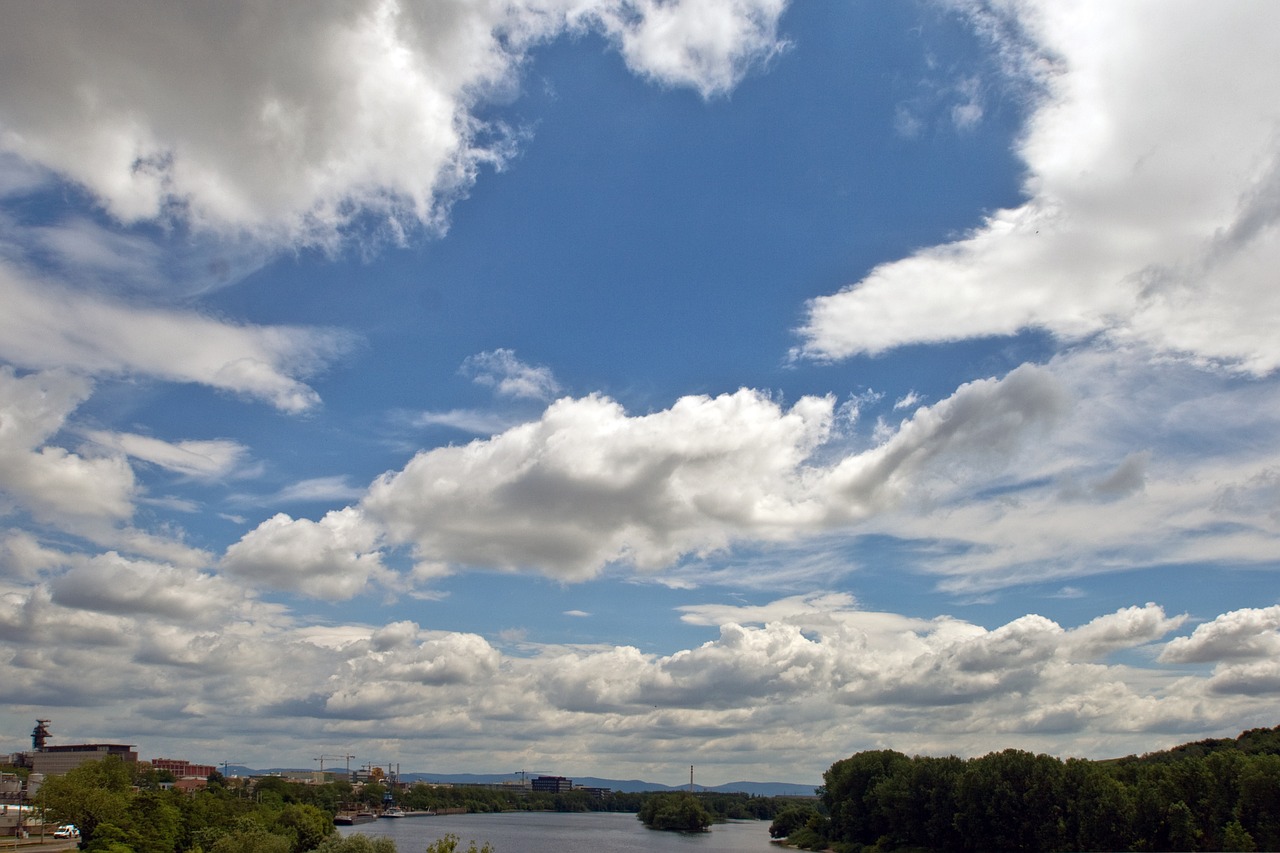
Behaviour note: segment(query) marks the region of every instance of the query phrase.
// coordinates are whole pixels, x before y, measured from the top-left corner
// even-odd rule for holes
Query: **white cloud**
[[[412,419],[414,425],[419,427],[442,426],[453,428],[476,435],[492,435],[515,426],[520,421],[504,414],[465,409],[457,409],[444,412],[421,412]]]
[[[228,548],[221,564],[224,570],[257,586],[295,591],[315,598],[347,599],[364,590],[370,576],[382,576],[385,572],[377,546],[377,532],[352,508],[327,513],[319,522],[292,518],[281,512],[262,523]]]
[[[858,529],[913,542],[928,557],[916,563],[919,570],[940,575],[945,590],[973,593],[1021,583],[1060,580],[1133,568],[1198,562],[1240,566],[1272,564],[1280,531],[1275,472],[1280,469],[1280,445],[1277,441],[1280,384],[1271,379],[1222,384],[1214,375],[1177,362],[1151,364],[1121,352],[1086,350],[1057,357],[1042,369],[1057,386],[1066,407],[1052,429],[1040,433],[1036,442],[1025,442],[1000,470],[975,468],[952,478],[914,475],[909,482],[915,499],[867,519]]]
[[[0,541],[0,576],[25,581],[33,581],[44,571],[64,565],[66,560],[63,554],[43,546],[36,537],[27,532],[18,530],[9,530]]]
[[[238,504],[258,506],[277,506],[282,503],[305,502],[327,502],[356,499],[364,493],[363,489],[352,486],[345,474],[325,477],[310,478],[287,486],[272,495],[264,496],[237,495],[231,499]]]
[[[1196,663],[1239,660],[1273,659],[1280,655],[1280,605],[1259,609],[1243,609],[1223,614],[1209,622],[1198,626],[1190,636],[1177,638],[1169,642],[1161,654],[1160,660],[1173,663]]]
[[[248,451],[242,444],[229,440],[189,440],[170,442],[148,436],[125,433],[115,433],[99,430],[90,430],[85,433],[86,438],[99,445],[192,478],[216,480],[233,473],[243,465]]]
[[[491,439],[419,453],[403,470],[374,482],[361,508],[396,542],[413,544],[421,561],[514,568],[537,567],[561,577],[586,578],[614,560],[656,570],[686,553],[722,548],[737,536],[784,537],[815,515],[802,494],[802,467],[809,452],[827,437],[833,405],[830,399],[804,398],[787,411],[758,393],[744,390],[717,398],[687,397],[664,412],[630,418],[616,402],[600,397],[560,400],[548,408],[540,421],[517,427]]]
[[[1025,364],[1000,380],[978,380],[962,386],[950,397],[933,406],[920,408],[876,447],[838,462],[827,479],[827,488],[833,491],[828,510],[833,518],[863,519],[875,511],[885,511],[901,505],[909,496],[925,496],[937,481],[986,482],[1011,463],[1013,455],[1031,434],[1043,434],[1062,417],[1070,403],[1060,383],[1046,370]]]
[[[122,615],[142,616],[155,615],[169,620],[216,628],[235,602],[243,598],[243,594],[226,580],[209,574],[147,561],[130,560],[112,552],[86,558],[71,558],[72,570],[58,576],[50,585],[53,603],[77,610]]]
[[[1186,620],[1187,616],[1166,617],[1163,609],[1149,602],[1145,607],[1130,607],[1099,617],[1084,625],[1069,632],[1069,649],[1073,655],[1085,660],[1101,659],[1112,652],[1135,647],[1141,644],[1155,641],[1178,629]]]
[[[529,365],[516,358],[514,351],[507,349],[499,349],[470,356],[464,360],[460,372],[478,384],[493,388],[495,392],[503,396],[532,399],[545,401],[553,398],[562,389],[549,368]]]
[[[394,238],[412,227],[441,227],[451,202],[467,191],[482,164],[502,164],[509,155],[509,136],[475,118],[473,107],[496,92],[510,90],[529,48],[565,32],[599,28],[618,44],[630,68],[665,83],[693,87],[705,95],[726,92],[748,69],[779,50],[776,28],[786,0],[710,0],[655,3],[650,0],[529,0],[499,4],[452,0],[321,2],[299,9],[236,2],[199,10],[148,0],[130,0],[107,7],[32,6],[11,10],[0,38],[0,74],[7,83],[0,97],[0,145],[88,188],[121,222],[176,218],[199,229],[234,235],[248,233],[268,242],[331,244],[355,219],[372,214]]]
[[[776,622],[789,622],[818,614],[836,611],[854,611],[855,601],[851,594],[818,592],[780,599],[761,606],[723,605],[689,605],[678,608],[683,614],[680,620],[693,625],[716,626],[732,622],[746,625]],[[807,621],[800,622],[807,625]]]
[[[134,306],[103,297],[64,289],[50,281],[36,281],[0,262],[0,297],[7,309],[0,314],[0,357],[15,365],[35,369],[62,367],[88,375],[140,375],[178,382],[193,382],[264,400],[287,412],[301,412],[320,402],[317,393],[297,378],[311,373],[350,346],[350,336],[334,331],[287,327],[259,327],[233,324],[188,311]]]
[[[909,393],[895,401],[893,408],[895,411],[905,409],[909,409],[917,406],[921,403],[923,398],[914,391],[910,391]]]
[[[1276,129],[1280,124],[1280,108],[1263,88],[1247,83],[1280,75],[1280,53],[1273,44],[1278,10],[1266,4],[1162,5],[1099,3],[1038,2],[1003,6],[1017,26],[986,28],[993,34],[1016,32],[1030,40],[998,44],[1011,55],[1028,50],[1009,65],[1044,88],[1017,146],[1027,166],[1024,205],[996,212],[964,238],[878,267],[848,290],[811,301],[799,352],[815,359],[839,359],[858,353],[877,353],[909,343],[951,341],[1040,328],[1070,341],[1103,332],[1114,341],[1135,343],[1262,375],[1280,367],[1280,346],[1268,320],[1280,312],[1280,293],[1273,281],[1280,254]]]
[[[4,509],[22,508],[43,522],[65,525],[70,519],[126,520],[132,516],[136,487],[132,472],[122,454],[87,456],[47,443],[63,427],[69,414],[89,396],[91,383],[59,370],[19,377],[8,366],[0,365],[0,496],[12,505]]]
[[[705,97],[727,92],[735,86],[747,69],[771,58],[785,47],[777,38],[777,23],[787,4],[787,0],[726,0],[722,2],[695,0],[626,0],[616,3],[601,3],[597,12],[609,34],[620,41],[622,52],[631,69],[667,85],[694,87]]]
[[[249,749],[242,761],[310,759],[309,742],[339,740],[365,750],[393,750],[403,763],[433,759],[440,770],[485,766],[517,755],[626,778],[648,778],[673,760],[696,761],[707,778],[770,770],[783,778],[816,780],[834,757],[896,740],[898,732],[914,728],[920,751],[973,755],[1015,744],[1053,752],[1109,757],[1197,736],[1270,715],[1272,697],[1260,691],[1265,676],[1254,672],[1250,690],[1227,690],[1243,671],[1207,673],[1090,662],[1080,653],[1135,648],[1156,641],[1176,623],[1152,605],[1105,614],[1076,629],[1031,614],[990,629],[949,618],[925,620],[858,610],[846,595],[817,595],[740,609],[692,605],[717,632],[706,643],[657,655],[626,648],[521,643],[519,654],[505,654],[477,634],[429,630],[409,620],[374,626],[331,622],[305,624],[225,586],[227,581],[108,556],[79,561],[53,588],[0,594],[0,657],[6,664],[6,686],[56,714],[62,730],[101,729],[106,706],[135,733],[146,725],[145,751],[160,752],[199,729],[207,750]],[[253,744],[242,737],[252,724]]]
[[[339,515],[363,533],[356,539],[318,534],[330,527],[277,515],[228,551],[229,566],[257,564],[248,554],[306,530],[319,536],[304,547],[270,547],[269,570],[254,573],[292,589],[297,578],[326,576],[348,595],[363,587],[379,547],[410,546],[417,560],[412,576],[420,583],[465,568],[533,570],[571,581],[593,577],[613,563],[653,572],[742,543],[782,543],[843,529],[898,506],[937,479],[985,478],[1007,466],[1025,439],[1051,425],[1063,406],[1062,393],[1046,370],[1024,366],[1003,379],[973,382],[933,407],[923,407],[874,448],[852,454],[833,431],[834,399],[805,397],[786,409],[759,392],[745,389],[715,398],[686,396],[664,411],[631,417],[616,402],[599,396],[561,399],[547,408],[540,420],[513,428],[493,438],[420,452],[401,470],[378,477],[361,502]]]

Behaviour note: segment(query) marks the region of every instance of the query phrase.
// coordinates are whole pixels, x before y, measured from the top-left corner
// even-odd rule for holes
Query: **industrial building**
[[[61,775],[85,763],[101,760],[109,755],[114,755],[126,762],[136,763],[139,756],[132,745],[116,744],[73,744],[71,745],[47,746],[40,750],[30,754],[31,767],[33,771],[47,775]]]
[[[573,790],[573,784],[572,780],[561,776],[537,776],[532,781],[531,785],[534,792],[540,792],[555,793],[568,792]]]

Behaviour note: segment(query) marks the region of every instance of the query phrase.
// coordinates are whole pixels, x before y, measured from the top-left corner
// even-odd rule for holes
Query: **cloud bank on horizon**
[[[1275,723],[1280,473],[1280,289],[1280,107],[1257,82],[1277,77],[1277,13],[1265,4],[935,3],[889,17],[897,39],[877,75],[852,72],[824,14],[858,28],[879,23],[773,0],[555,0],[184,5],[123,0],[15,8],[0,38],[0,502],[0,658],[7,670],[0,748],[18,749],[33,714],[105,739],[155,739],[144,750],[303,764],[322,741],[445,770],[522,766],[655,779],[694,760],[712,777],[816,779],[830,762],[862,747],[973,754],[1006,746],[1099,757]],[[781,172],[769,134],[808,139],[817,174],[927,166],[954,151],[1009,145],[1020,198],[994,208],[936,193],[950,218],[928,243],[856,266],[809,235],[836,207],[802,208],[761,175],[732,179],[763,212],[771,252],[813,255],[806,292],[766,276],[738,283],[732,297],[799,342],[767,352],[735,329],[699,328],[697,346],[737,354],[739,374],[701,378],[697,362],[632,363],[518,302],[487,279],[516,244],[471,246],[465,224],[525,205],[529,230],[556,219],[544,194],[579,169],[596,189],[620,256],[656,278],[672,249],[620,211],[647,195],[696,201],[670,161],[610,196],[641,144],[675,136],[693,122],[712,157],[751,157]],[[615,344],[646,333],[637,315],[663,288],[615,313],[591,291],[622,293],[623,270],[602,268],[569,229],[519,271],[545,305],[578,304]],[[547,162],[535,155],[574,88],[547,63],[567,59],[621,67],[632,79],[599,78],[593,129]],[[825,107],[815,126],[790,129],[774,118],[836,74],[864,92],[922,73],[911,98]],[[671,320],[717,300],[706,272],[656,309]],[[855,110],[860,136],[834,156],[815,142]],[[889,219],[893,199],[832,193],[835,204]],[[709,220],[687,270],[722,266]],[[452,251],[468,258],[454,281],[418,273]],[[488,289],[480,308],[438,321],[439,305]],[[815,287],[816,269],[839,269],[847,288]],[[1010,136],[989,128],[1003,106],[1018,117]]]

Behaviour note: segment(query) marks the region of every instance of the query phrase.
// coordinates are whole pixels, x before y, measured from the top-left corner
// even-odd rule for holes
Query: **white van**
[[[60,825],[54,833],[54,838],[79,838],[81,833],[74,824]]]

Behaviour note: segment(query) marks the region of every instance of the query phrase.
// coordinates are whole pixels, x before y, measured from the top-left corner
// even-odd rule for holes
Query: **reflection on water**
[[[629,853],[675,851],[682,853],[752,853],[756,851],[778,851],[779,847],[770,843],[768,821],[736,821],[725,824],[715,824],[710,832],[691,835],[647,830],[633,814],[517,812],[513,813],[455,815],[381,820],[358,826],[337,828],[342,835],[362,833],[371,836],[392,838],[401,853],[422,853],[426,845],[450,833],[460,837],[463,851],[472,840],[479,846],[488,841],[497,853]]]

